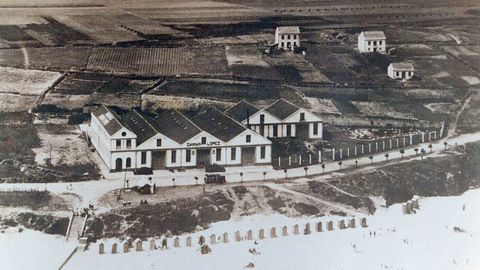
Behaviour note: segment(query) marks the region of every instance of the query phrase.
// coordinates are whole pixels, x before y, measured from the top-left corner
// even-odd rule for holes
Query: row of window
[[[126,149],[131,149],[132,147],[132,141],[133,140],[129,139],[124,140],[126,141]],[[122,140],[116,140],[116,149],[120,149],[122,148],[121,144]]]
[[[373,41],[373,46],[377,46],[377,41]],[[378,41],[378,45],[383,45],[383,41]],[[372,41],[368,41],[367,43],[368,45],[372,45]]]
[[[293,47],[294,47],[298,46],[297,42],[285,42],[287,43],[281,42],[281,46],[282,48],[285,47],[285,43],[287,48],[291,48],[291,44],[293,43]]]
[[[281,39],[290,39],[292,36],[292,39],[298,39],[298,35],[281,35]]]

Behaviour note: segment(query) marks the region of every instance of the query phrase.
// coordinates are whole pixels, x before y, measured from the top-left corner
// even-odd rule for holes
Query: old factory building
[[[414,69],[413,64],[409,63],[391,63],[388,67],[387,72],[388,76],[393,79],[402,79],[407,80],[413,77],[414,75]]]
[[[385,53],[386,51],[386,37],[383,31],[364,31],[366,32],[361,32],[358,37],[358,48],[361,53],[370,53],[374,52]]]
[[[226,111],[230,116],[256,132],[270,138],[291,137],[295,137],[305,139],[321,139],[323,134],[323,122],[320,117],[309,111],[283,99],[280,99],[264,109],[258,109],[251,104],[245,101],[241,101]]]
[[[275,33],[275,45],[276,43],[278,49],[285,50],[289,50],[293,51],[295,48],[300,46],[300,31],[299,27],[288,26],[286,27],[277,27]]]
[[[102,105],[91,113],[91,121],[88,133],[89,139],[110,171],[119,171],[147,167],[154,170],[184,167],[201,167],[208,164],[231,165],[244,165],[269,164],[271,160],[271,142],[215,108],[209,108],[190,119],[176,110],[170,110],[157,115],[148,115],[134,109],[120,115],[115,112],[112,108]]]

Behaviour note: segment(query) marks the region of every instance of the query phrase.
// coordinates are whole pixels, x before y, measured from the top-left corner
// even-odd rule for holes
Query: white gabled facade
[[[358,48],[361,53],[372,53],[376,52],[381,53],[386,53],[386,38],[385,34],[381,31],[364,31],[359,34],[358,39]]]
[[[138,136],[129,129],[121,124],[121,118],[113,134],[110,134],[99,118],[92,111],[90,124],[87,132],[90,140],[107,167],[111,171],[131,170],[146,167],[154,169],[162,169],[186,167],[197,167],[209,164],[217,164],[225,166],[233,166],[263,164],[269,164],[271,160],[271,142],[265,138],[251,130],[247,129],[227,142],[223,141],[203,130],[183,143],[178,142],[158,132],[137,146]]]
[[[321,139],[323,136],[323,121],[320,117],[309,111],[303,108],[298,107],[298,109],[287,117],[283,119],[281,119],[273,115],[264,109],[258,111],[252,115],[247,119],[243,120],[241,123],[265,137],[270,138],[295,137],[301,137],[311,139]]]

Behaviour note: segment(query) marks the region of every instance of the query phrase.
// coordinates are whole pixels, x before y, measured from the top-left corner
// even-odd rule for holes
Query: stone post
[[[390,139],[389,142],[389,149],[392,149],[392,139]]]
[[[282,231],[282,236],[288,236],[288,227],[287,226],[283,226]]]
[[[329,221],[327,224],[327,230],[329,231],[333,231],[334,230],[333,221]]]
[[[281,157],[278,157],[278,166],[281,167]]]
[[[105,253],[104,248],[104,243],[100,243],[99,246],[99,254],[104,254]]]
[[[277,228],[273,227],[271,229],[271,238],[276,238],[277,237],[276,233],[276,229]]]
[[[313,164],[312,163],[312,156],[309,152],[309,165]]]
[[[294,235],[298,235],[299,233],[299,226],[300,225],[296,224],[294,226]]]
[[[291,166],[291,156],[288,157],[289,166]]]
[[[303,156],[299,155],[299,164],[301,167],[302,163],[302,157]]]
[[[342,229],[346,229],[345,221],[344,220],[340,220],[338,223],[338,225],[339,229],[344,230]]]
[[[368,146],[370,146],[368,148],[368,152],[371,153],[371,144],[370,142]]]
[[[117,243],[113,243],[112,245],[111,252],[112,254],[116,254],[118,251],[118,245]]]
[[[343,158],[343,149],[340,149],[339,152],[339,159],[342,160]]]
[[[349,222],[349,227],[351,228],[355,228],[356,226],[355,220],[353,217]]]
[[[361,226],[364,227],[368,227],[367,222],[366,216],[365,218],[364,216],[361,220]]]
[[[357,155],[358,150],[357,152],[357,146],[354,146],[354,156],[358,156]]]
[[[156,250],[156,243],[154,239],[151,239],[149,242],[149,249],[152,250]]]
[[[265,234],[264,229],[260,229],[259,232],[258,237],[260,240],[265,239]]]
[[[192,245],[192,240],[191,236],[188,236],[186,239],[186,245],[187,247],[191,247]]]
[[[179,237],[175,237],[174,240],[174,247],[176,248],[180,247],[180,241]]]
[[[223,243],[228,243],[229,241],[228,234],[226,231],[223,235]]]
[[[347,151],[347,158],[351,157],[350,156],[350,149],[348,146]]]
[[[404,135],[403,140],[403,145],[405,148],[406,144],[406,138]]]
[[[332,160],[335,161],[335,148],[332,148]]]
[[[317,225],[317,232],[322,232],[323,230],[322,222],[318,222]]]
[[[237,241],[237,242],[242,240],[241,235],[239,231],[236,231],[235,234],[235,241]]]
[[[251,229],[247,231],[247,240],[253,240],[253,232]]]
[[[322,161],[322,153],[320,149],[318,152],[319,160],[317,161],[321,163]]]
[[[361,154],[363,155],[365,151],[364,150],[364,146],[362,143],[361,148]]]
[[[399,139],[397,136],[396,141],[396,147],[399,148]]]
[[[210,235],[210,243],[213,245],[217,243],[216,235],[215,234],[211,234],[213,235]]]
[[[376,141],[375,144],[375,152],[378,152],[378,141]]]
[[[143,250],[142,243],[143,245],[143,241],[140,239],[136,239],[134,243],[136,251],[139,252]]]
[[[422,143],[426,142],[425,141],[425,133],[423,132],[421,133]]]
[[[309,235],[311,232],[310,223],[306,223],[308,224],[305,224],[304,233],[304,235]]]
[[[385,140],[382,140],[382,150],[385,150]]]

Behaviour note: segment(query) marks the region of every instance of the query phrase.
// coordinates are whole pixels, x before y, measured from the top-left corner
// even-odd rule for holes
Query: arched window
[[[126,168],[130,168],[131,166],[131,158],[127,158],[126,161]]]

